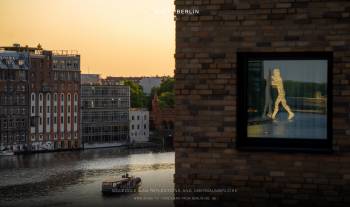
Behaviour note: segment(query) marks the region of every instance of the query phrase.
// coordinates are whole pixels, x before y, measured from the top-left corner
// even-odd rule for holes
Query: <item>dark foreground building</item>
[[[205,199],[218,200],[223,203],[250,206],[266,205],[271,206],[297,205],[318,206],[350,206],[350,200],[350,75],[350,1],[296,0],[245,1],[225,0],[197,1],[187,0],[175,0],[176,9],[199,9],[200,15],[192,15],[179,12],[176,17],[176,102],[175,147],[176,160],[175,185],[180,188],[234,188],[238,192],[230,193],[204,193]],[[188,203],[207,204],[199,201],[181,199],[175,204],[183,205]],[[252,62],[261,62],[260,67],[251,68]],[[176,195],[193,196],[195,192]]]

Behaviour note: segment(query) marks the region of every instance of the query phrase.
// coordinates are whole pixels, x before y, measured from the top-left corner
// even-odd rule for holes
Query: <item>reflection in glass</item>
[[[255,138],[259,137],[274,138],[292,138],[323,139],[327,139],[327,70],[328,64],[327,60],[248,60],[248,92],[247,96],[248,122],[247,136]]]
[[[289,113],[288,118],[289,120],[293,118],[294,117],[294,113],[291,110],[287,103],[285,96],[285,91],[283,85],[283,81],[281,77],[280,70],[279,68],[275,68],[273,71],[273,75],[271,79],[272,79],[271,84],[273,87],[277,89],[278,94],[276,100],[275,99],[274,111],[271,117],[273,119],[275,119],[278,111],[279,111],[279,104],[282,104],[283,108]]]

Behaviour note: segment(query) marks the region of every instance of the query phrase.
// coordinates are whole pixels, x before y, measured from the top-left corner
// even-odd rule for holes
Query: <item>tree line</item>
[[[124,85],[126,85],[130,87],[130,97],[131,107],[134,108],[146,108],[149,110],[153,109],[152,108],[152,100],[155,95],[157,95],[159,102],[159,104],[161,108],[170,107],[174,107],[175,102],[175,98],[174,85],[175,81],[174,78],[168,78],[164,80],[163,80],[159,87],[153,87],[150,94],[149,95],[144,93],[142,88],[139,84],[134,82],[135,81],[127,80],[124,81]]]

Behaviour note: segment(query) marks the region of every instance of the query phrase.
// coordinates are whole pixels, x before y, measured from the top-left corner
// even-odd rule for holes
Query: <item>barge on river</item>
[[[102,185],[102,193],[105,194],[117,194],[132,193],[137,192],[138,187],[141,185],[141,178],[139,177],[130,176],[127,174],[125,175],[123,175],[121,179],[113,180],[108,180],[103,182]]]

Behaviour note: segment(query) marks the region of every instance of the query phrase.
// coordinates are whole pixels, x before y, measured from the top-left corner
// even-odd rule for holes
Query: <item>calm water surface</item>
[[[155,203],[160,206],[173,206],[173,202],[170,198],[174,195],[171,191],[174,187],[173,181],[174,167],[174,152],[158,152],[147,150],[130,150],[118,148],[111,149],[94,149],[82,151],[68,152],[61,152],[3,157],[0,157],[0,206],[115,206],[154,206]],[[125,172],[142,178],[142,183],[140,192],[121,196],[102,196],[101,191],[101,182],[106,179],[118,177]],[[157,192],[149,192],[153,190]],[[161,190],[167,192],[159,192]]]

